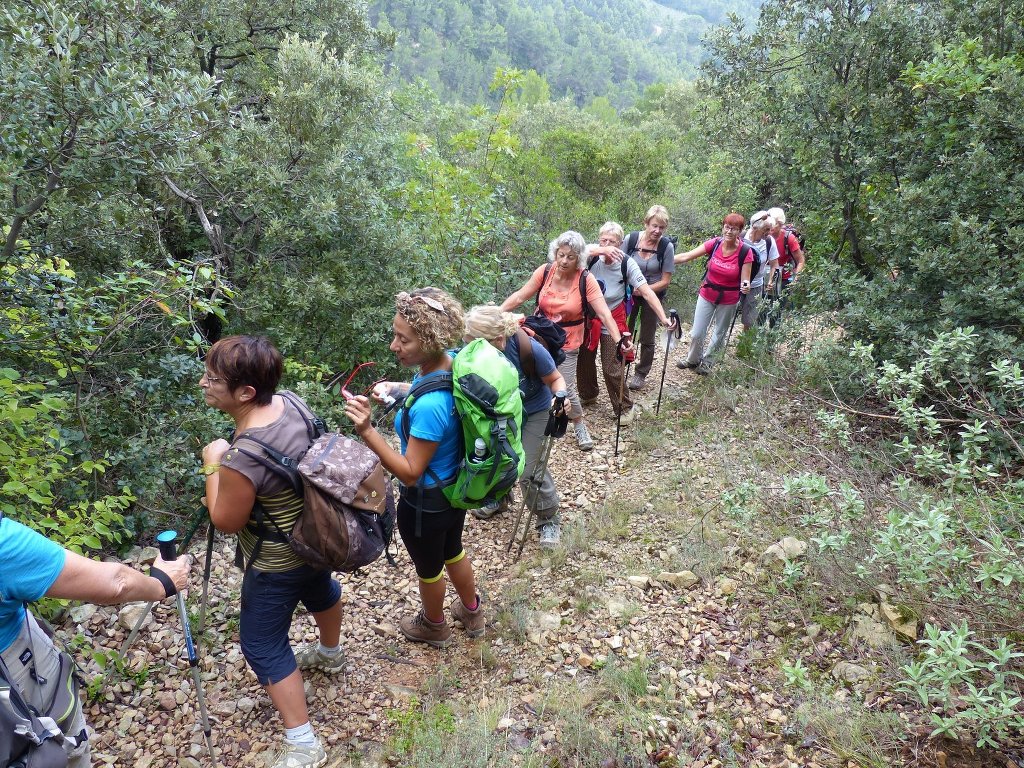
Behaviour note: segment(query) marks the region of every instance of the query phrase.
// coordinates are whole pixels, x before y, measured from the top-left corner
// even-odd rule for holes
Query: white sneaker
[[[636,413],[636,407],[634,404],[628,411],[621,413],[618,419],[619,426],[630,426],[634,421]]]
[[[504,511],[504,505],[503,501],[492,501],[477,509],[470,510],[471,514],[476,518],[482,520],[487,520],[493,517],[497,514]]]
[[[283,750],[268,761],[266,765],[270,768],[320,768],[327,763],[327,755],[319,739],[315,739],[313,746],[303,746],[295,745],[285,742]]]
[[[586,425],[583,421],[574,425],[574,430],[576,435],[578,446],[581,451],[588,452],[594,448],[594,444]]]
[[[551,549],[560,546],[560,525],[555,522],[547,522],[540,529],[539,547],[546,549]]]

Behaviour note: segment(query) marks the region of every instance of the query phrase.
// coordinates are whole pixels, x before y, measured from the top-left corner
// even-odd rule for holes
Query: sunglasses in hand
[[[352,385],[359,372],[374,366],[373,362],[359,363],[350,373],[343,372],[336,374],[329,379],[325,386],[328,391],[335,396],[341,396],[347,401],[359,394],[369,397],[374,387],[386,379],[376,379],[372,381],[363,390],[361,383],[365,381],[368,376],[369,371],[364,372],[360,377],[360,383]],[[354,394],[352,389],[357,390]]]

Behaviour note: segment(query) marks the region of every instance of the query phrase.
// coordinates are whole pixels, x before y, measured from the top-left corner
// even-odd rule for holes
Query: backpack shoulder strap
[[[662,235],[660,239],[657,248],[657,254],[659,271],[663,273],[664,261],[670,239],[666,236]]]
[[[627,256],[635,250],[639,239],[639,232],[635,231],[629,233],[626,238],[624,251]]]
[[[581,302],[584,321],[590,317],[590,308],[587,296],[587,279],[590,274],[589,269],[583,269],[580,274],[579,283],[579,287],[581,298]]]
[[[296,396],[292,393],[288,392],[279,393],[286,402],[294,407],[304,422],[311,443],[320,436],[328,431],[325,422],[317,416]]]
[[[620,263],[621,278],[621,282],[628,287],[628,265],[629,257],[627,254]]]
[[[536,309],[539,313],[540,308],[539,304],[542,291],[546,285],[551,271],[552,264],[549,263],[545,265],[540,287],[539,287],[535,296]]]
[[[410,428],[408,413],[417,398],[431,392],[444,390],[452,391],[454,386],[453,374],[449,371],[444,371],[422,379],[410,388],[400,409],[403,411],[402,427],[403,439],[407,442],[410,436]]]
[[[516,332],[516,338],[519,350],[519,361],[525,377],[528,379],[532,379],[536,377],[536,362],[534,358],[531,341],[531,337],[520,327]]]

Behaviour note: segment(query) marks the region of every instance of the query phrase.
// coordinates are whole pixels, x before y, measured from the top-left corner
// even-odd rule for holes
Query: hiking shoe
[[[335,655],[325,654],[320,650],[320,643],[311,643],[303,646],[295,652],[295,658],[299,670],[318,669],[328,673],[335,673],[344,669],[346,662],[346,657],[343,649]]]
[[[711,373],[712,367],[711,365],[705,362],[701,362],[695,369],[695,372],[700,375],[705,376]]]
[[[578,445],[581,451],[588,452],[592,450],[594,446],[592,438],[584,422],[580,422],[574,425],[574,429]]]
[[[540,528],[539,539],[539,546],[544,549],[550,549],[557,548],[560,544],[560,524],[555,522],[547,522]]]
[[[636,413],[636,407],[634,404],[628,411],[622,412],[618,418],[618,422],[620,426],[630,426],[634,421]]]
[[[473,638],[479,637],[485,633],[485,620],[482,609],[482,601],[478,593],[477,596],[477,609],[472,611],[467,608],[459,597],[450,606],[453,619],[461,624],[468,635]]]
[[[627,384],[628,389],[633,390],[638,390],[644,387],[646,377],[635,373],[629,380]]]
[[[319,768],[327,763],[327,754],[319,739],[315,739],[314,744],[310,746],[304,746],[296,745],[286,742],[281,752],[270,759],[266,764],[268,768]]]
[[[440,649],[446,647],[451,639],[451,630],[447,622],[435,623],[425,618],[422,608],[414,615],[403,618],[400,623],[400,629],[403,635],[410,641],[424,643]]]
[[[698,367],[700,363],[694,363],[685,359],[676,363],[677,368],[685,370],[690,369],[694,369]]]
[[[504,499],[500,501],[491,501],[480,508],[471,510],[470,513],[476,518],[482,520],[487,520],[500,513],[505,511],[507,505]]]

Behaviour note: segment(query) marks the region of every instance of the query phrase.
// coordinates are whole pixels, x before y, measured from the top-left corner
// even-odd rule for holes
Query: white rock
[[[696,585],[700,582],[700,578],[691,571],[686,570],[679,572],[661,572],[657,577],[658,581],[680,589],[689,589]]]
[[[651,577],[644,575],[632,575],[627,579],[630,584],[641,589],[647,590],[651,584]]]
[[[142,625],[143,629],[152,623],[152,615],[149,611],[149,605],[146,603],[130,603],[121,608],[118,614],[117,623],[122,627],[129,630],[133,629],[141,616],[147,615]]]
[[[735,579],[729,578],[722,578],[719,582],[719,589],[722,595],[733,595],[737,590],[739,584]]]

